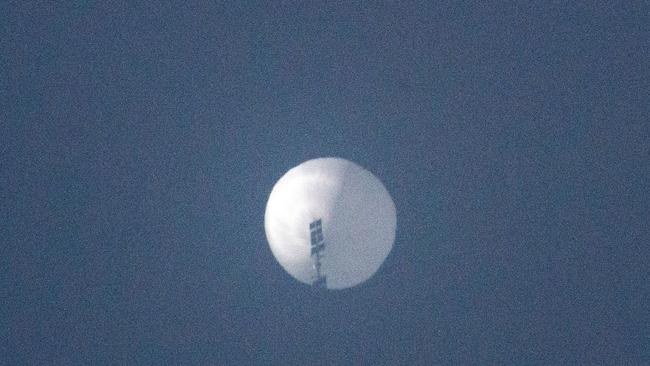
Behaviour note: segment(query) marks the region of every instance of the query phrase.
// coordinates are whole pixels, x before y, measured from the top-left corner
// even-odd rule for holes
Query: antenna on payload
[[[309,224],[311,239],[311,256],[314,260],[314,268],[316,272],[312,282],[312,285],[319,288],[326,288],[326,276],[321,273],[321,260],[325,246],[322,229],[322,219],[317,219]]]

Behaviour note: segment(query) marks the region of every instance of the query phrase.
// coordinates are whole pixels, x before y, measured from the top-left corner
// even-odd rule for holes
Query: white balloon
[[[265,231],[271,249],[276,259],[287,272],[301,282],[312,284],[316,276],[315,259],[311,254],[310,230],[309,223],[321,218],[325,245],[321,261],[321,272],[325,276],[327,289],[342,289],[357,285],[367,280],[376,272],[391,250],[395,239],[396,223],[396,209],[391,197],[381,182],[372,173],[349,161],[339,158],[320,158],[305,162],[290,170],[275,184],[268,201],[265,214]]]

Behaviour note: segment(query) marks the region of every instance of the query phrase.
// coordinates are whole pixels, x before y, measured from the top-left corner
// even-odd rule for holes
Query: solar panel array
[[[316,274],[314,279],[312,283],[313,286],[321,288],[326,288],[326,276],[323,275],[321,271],[321,260],[325,246],[322,228],[322,220],[318,219],[310,223],[311,247],[311,255],[314,259],[314,269],[316,270]]]

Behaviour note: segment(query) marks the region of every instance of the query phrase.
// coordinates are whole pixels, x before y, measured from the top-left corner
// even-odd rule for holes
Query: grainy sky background
[[[441,364],[650,365],[650,224],[650,8],[646,2],[465,3],[457,2],[311,2],[143,4],[128,2],[18,2],[0,4],[0,249],[0,365],[314,364],[421,365]],[[396,246],[376,276],[357,288],[320,294],[290,278],[275,261],[265,240],[263,212],[272,186],[291,166],[322,155],[349,158],[379,176],[393,196],[399,214]]]

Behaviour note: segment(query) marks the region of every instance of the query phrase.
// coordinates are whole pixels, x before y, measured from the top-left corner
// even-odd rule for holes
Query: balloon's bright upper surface
[[[320,158],[305,162],[290,170],[276,183],[270,195],[265,214],[265,230],[272,252],[284,269],[299,281],[311,284],[315,276],[314,261],[310,252],[310,237],[309,224],[316,219],[322,219],[325,244],[324,256],[321,261],[323,274],[327,277],[327,288],[340,289],[354,286],[367,280],[376,272],[391,250],[395,239],[396,221],[395,205],[385,187],[372,173],[349,161],[339,158]]]

